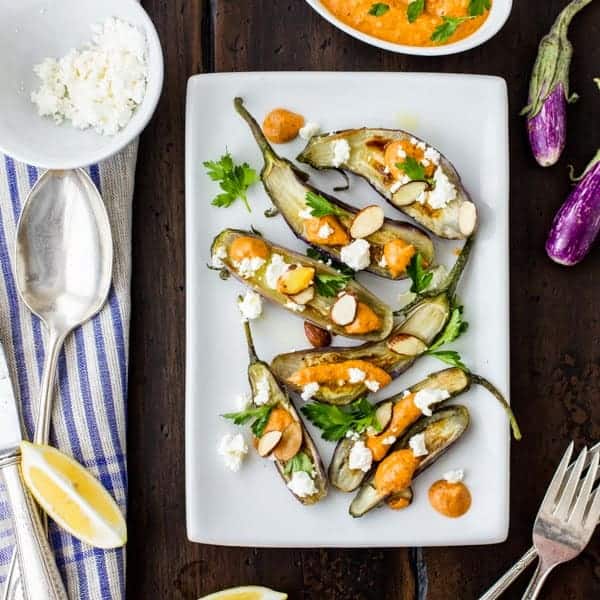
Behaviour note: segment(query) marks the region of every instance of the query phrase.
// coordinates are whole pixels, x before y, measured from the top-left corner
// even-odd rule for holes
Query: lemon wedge
[[[21,445],[22,461],[21,467],[25,483],[39,505],[56,523],[77,538],[93,546],[106,549],[119,547],[125,544],[127,539],[125,520],[117,504],[101,483],[76,461],[50,446],[33,444],[23,441]]]
[[[201,598],[198,600],[285,600],[288,598],[287,594],[275,591],[265,587],[255,586],[243,586],[225,590],[208,595]]]

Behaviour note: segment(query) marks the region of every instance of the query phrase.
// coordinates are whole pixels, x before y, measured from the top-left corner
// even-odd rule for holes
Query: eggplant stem
[[[578,182],[585,177],[585,176],[600,160],[600,148],[596,153],[592,159],[585,168],[583,172],[579,176],[575,176],[574,169],[573,165],[568,165],[569,179],[573,182]]]
[[[234,100],[234,106],[237,112],[247,123],[253,135],[263,154],[266,163],[276,160],[279,158],[266,138],[259,124],[258,123],[245,107],[242,97],[236,97]]]
[[[568,28],[575,15],[583,8],[593,0],[573,0],[570,4],[565,7],[558,16],[553,25],[551,30],[566,38]]]
[[[259,361],[255,348],[252,334],[249,322],[246,318],[243,322],[244,331],[246,340],[249,358],[250,364],[258,363]],[[238,299],[240,300],[243,298],[239,295]]]
[[[508,416],[514,438],[514,439],[518,441],[522,439],[522,435],[516,418],[510,406],[502,393],[488,380],[476,374],[470,373],[471,378],[474,383],[482,386],[494,396],[502,406]]]

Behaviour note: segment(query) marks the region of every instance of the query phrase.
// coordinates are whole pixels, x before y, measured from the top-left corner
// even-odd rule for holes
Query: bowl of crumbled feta
[[[113,155],[135,139],[148,123],[158,103],[163,83],[163,58],[159,38],[149,17],[136,0],[0,0],[0,71],[4,78],[0,91],[0,152],[31,165],[53,169],[67,169],[88,166]]]

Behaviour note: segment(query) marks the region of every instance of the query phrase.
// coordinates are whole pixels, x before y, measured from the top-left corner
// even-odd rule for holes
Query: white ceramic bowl
[[[163,80],[163,59],[159,38],[149,17],[136,0],[0,0],[0,71],[3,80],[0,86],[0,151],[20,161],[43,168],[66,169],[81,167],[96,163],[116,153],[139,135],[153,114],[160,96]],[[72,48],[78,48],[90,41],[92,36],[91,25],[102,22],[109,17],[116,17],[145,30],[148,46],[149,78],[145,98],[126,127],[113,136],[102,136],[91,130],[84,131],[73,128],[68,122],[58,125],[50,117],[39,117],[36,106],[30,100],[31,92],[39,86],[40,81],[32,68],[46,57],[60,58]]]
[[[342,22],[329,12],[322,4],[320,0],[306,0],[318,13],[338,28],[359,40],[380,48],[394,52],[411,55],[432,56],[448,55],[465,51],[481,45],[495,35],[502,27],[508,18],[512,8],[512,0],[493,0],[490,13],[484,24],[470,36],[455,43],[431,47],[422,47],[399,44],[385,41],[359,31]]]

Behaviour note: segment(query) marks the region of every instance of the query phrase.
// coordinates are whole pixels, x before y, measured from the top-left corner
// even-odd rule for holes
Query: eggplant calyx
[[[502,393],[488,380],[483,377],[472,373],[468,373],[473,383],[480,385],[492,394],[496,398],[503,408],[507,415],[510,423],[514,439],[519,441],[523,438],[516,418],[510,406]]]
[[[578,182],[582,180],[600,161],[600,148],[581,174],[582,175],[576,176],[574,174],[574,169],[573,165],[568,165],[569,179],[573,182]]]
[[[569,70],[573,49],[567,36],[570,23],[574,16],[593,0],[573,0],[558,16],[549,33],[541,40],[536,61],[533,69],[529,91],[529,103],[520,113],[530,119],[534,118],[541,110],[544,103],[560,83],[563,87],[563,91],[566,101],[571,103],[577,100],[578,95],[569,93]]]
[[[466,241],[454,265],[441,285],[432,289],[421,292],[410,302],[400,309],[394,312],[394,316],[404,316],[413,308],[423,300],[429,298],[444,294],[452,301],[455,296],[457,287],[466,266],[473,247],[475,236],[471,235]]]

